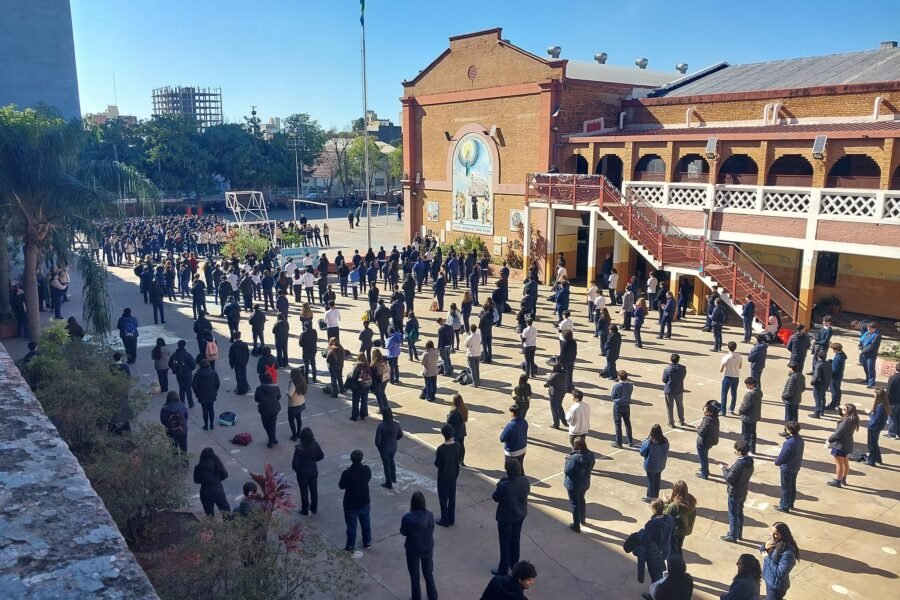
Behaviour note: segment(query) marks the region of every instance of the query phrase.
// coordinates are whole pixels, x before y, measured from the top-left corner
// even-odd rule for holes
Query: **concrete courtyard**
[[[837,422],[832,414],[818,422],[808,417],[813,395],[806,391],[800,417],[807,446],[798,484],[797,511],[787,516],[773,510],[779,496],[779,471],[772,463],[780,448],[783,411],[780,394],[787,372],[787,350],[772,346],[763,379],[764,403],[755,469],[745,510],[745,541],[731,545],[718,538],[727,532],[726,493],[718,463],[733,462],[732,442],[740,437],[740,421],[733,417],[721,419],[721,443],[710,452],[712,477],[707,482],[696,478],[695,430],[705,401],[719,398],[721,356],[711,352],[711,335],[701,332],[702,318],[693,315],[674,324],[672,340],[656,340],[653,313],[645,328],[645,349],[635,349],[631,332],[624,332],[620,369],[628,370],[635,385],[632,418],[636,443],[645,437],[654,423],[666,424],[661,375],[672,351],[680,354],[687,369],[686,428],[664,429],[671,444],[661,495],[666,497],[674,481],[685,480],[698,501],[698,517],[693,533],[685,542],[685,559],[695,582],[695,599],[717,598],[728,589],[739,553],[755,553],[773,521],[787,521],[802,551],[788,598],[888,598],[900,572],[899,442],[882,436],[885,465],[877,468],[854,462],[844,490],[824,485],[833,473],[833,462],[823,443]],[[439,376],[437,403],[420,400],[419,366],[400,356],[401,385],[388,387],[387,396],[404,431],[397,456],[398,483],[392,491],[381,488],[382,467],[373,443],[379,418],[370,400],[370,420],[349,422],[349,397],[332,399],[312,385],[302,423],[312,428],[326,455],[319,467],[320,512],[309,518],[338,549],[344,545],[344,523],[337,481],[354,447],[362,450],[374,474],[371,486],[373,547],[354,558],[365,575],[363,596],[368,600],[409,598],[409,587],[399,526],[413,490],[424,490],[431,510],[438,513],[433,455],[453,392],[460,391],[470,408],[466,463],[459,480],[456,526],[435,531],[435,573],[442,598],[478,598],[499,558],[492,491],[503,470],[503,449],[498,440],[522,358],[510,316],[494,334],[495,364],[482,366],[482,387],[476,390]],[[553,430],[542,376],[533,385],[526,470],[532,485],[528,517],[524,523],[521,556],[535,563],[539,575],[529,598],[639,598],[649,585],[636,583],[635,557],[623,552],[621,543],[649,519],[649,507],[641,501],[647,482],[637,450],[611,448],[613,425],[609,382],[597,374],[605,363],[584,313],[584,289],[572,295],[579,354],[574,380],[593,410],[589,446],[598,457],[587,501],[587,525],[579,536],[567,527],[570,517],[562,470],[569,448],[567,432]],[[293,478],[285,400],[279,420],[279,444],[269,451],[252,396],[235,397],[233,373],[227,368],[228,329],[209,299],[220,348],[219,374],[223,380],[215,412],[236,411],[237,425],[203,432],[200,407],[192,408],[188,449],[195,454],[209,445],[223,458],[231,476],[224,483],[230,498],[238,499],[247,472],[260,472],[266,462]],[[166,304],[167,324],[153,327],[151,307],[143,303],[131,268],[112,269],[111,294],[116,319],[124,307],[131,307],[141,324],[138,360],[133,372],[147,389],[155,374],[149,352],[157,337],[164,337],[172,350],[181,338],[196,352],[189,300]],[[849,356],[843,400],[870,410],[873,394],[861,384],[862,370],[857,364],[856,336],[846,331],[837,336]],[[349,231],[344,213],[337,210],[330,223],[333,246],[326,251],[330,260],[340,248],[349,259],[355,247],[365,252],[365,227]],[[546,286],[540,292],[538,365],[558,351]],[[353,351],[365,302],[339,297],[344,344]],[[389,247],[402,241],[402,225],[392,216],[373,227],[373,245]],[[431,295],[422,293],[415,302],[422,332],[420,347],[435,336],[437,314],[428,312]],[[291,306],[290,367],[299,365],[299,319]],[[79,282],[73,279],[71,301],[63,311],[80,319]],[[739,342],[739,351],[746,356],[737,318],[732,317],[724,339]],[[244,448],[228,443],[241,430],[253,433],[254,443]],[[146,419],[155,420],[164,397],[155,395]],[[521,294],[521,282],[512,282],[509,302],[515,306]],[[16,341],[6,345],[15,358],[24,354],[24,345]],[[460,300],[463,289],[447,292],[446,305]],[[855,437],[858,449],[866,448],[863,428]],[[249,381],[256,386],[255,360],[251,359]],[[251,336],[245,313],[241,328],[246,340]],[[466,363],[460,351],[452,356],[456,365]],[[199,495],[194,494],[191,507],[200,513]],[[286,371],[278,378],[286,391]],[[617,308],[612,318],[621,324]],[[742,377],[750,374],[745,361]]]

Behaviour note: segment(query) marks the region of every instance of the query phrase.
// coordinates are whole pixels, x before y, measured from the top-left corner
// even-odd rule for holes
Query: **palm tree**
[[[46,108],[18,110],[13,106],[0,108],[0,207],[9,217],[8,234],[20,237],[23,245],[24,265],[23,285],[26,297],[26,306],[30,339],[37,339],[40,329],[36,272],[41,253],[53,249],[58,255],[67,245],[68,235],[75,230],[91,232],[94,218],[98,217],[107,203],[104,189],[95,186],[121,178],[125,186],[135,191],[139,201],[153,198],[154,187],[137,171],[120,163],[98,162],[83,162],[82,157],[86,136],[82,124],[77,121],[67,122]]]

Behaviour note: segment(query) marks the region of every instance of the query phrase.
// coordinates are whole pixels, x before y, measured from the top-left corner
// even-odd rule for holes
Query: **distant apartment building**
[[[223,124],[221,88],[203,88],[197,87],[167,86],[154,89],[152,94],[153,110],[153,116],[179,114],[190,115],[198,121],[198,128],[202,131],[210,127]]]
[[[79,119],[81,115],[70,5],[69,0],[0,0],[0,22],[2,26],[0,37],[0,55],[3,59],[0,63],[0,106],[12,104],[22,108],[46,105],[55,108],[65,119]]]
[[[271,141],[275,136],[277,134],[282,132],[281,117],[270,117],[267,123],[259,123],[259,129],[262,135],[267,141]]]
[[[402,127],[393,124],[389,119],[379,119],[377,115],[374,111],[367,111],[366,117],[367,125],[367,129],[370,135],[374,135],[377,141],[389,144],[402,138]]]
[[[132,115],[121,115],[117,105],[108,105],[105,111],[98,113],[86,113],[85,118],[88,122],[98,126],[103,125],[112,120],[117,120],[128,126],[133,126],[137,124],[137,117]]]

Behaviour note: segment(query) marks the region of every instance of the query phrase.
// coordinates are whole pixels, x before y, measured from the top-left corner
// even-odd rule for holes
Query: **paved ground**
[[[661,344],[648,326],[644,350],[635,349],[627,332],[619,367],[629,371],[636,385],[632,416],[637,440],[644,439],[652,424],[666,422],[660,376],[671,352],[679,352],[689,371],[685,401],[689,428],[665,431],[672,445],[663,479],[663,495],[680,479],[687,481],[700,506],[695,530],[685,543],[685,556],[695,583],[695,598],[717,598],[728,588],[739,553],[753,552],[774,520],[787,520],[804,554],[792,576],[791,598],[883,598],[885,586],[895,587],[900,565],[900,518],[897,510],[900,463],[898,442],[882,437],[885,467],[852,464],[848,488],[839,490],[824,486],[834,469],[823,443],[835,425],[834,417],[815,422],[807,416],[813,400],[807,391],[801,416],[808,449],[798,484],[798,510],[785,518],[772,509],[779,496],[779,475],[771,460],[779,448],[782,413],[780,390],[787,372],[785,349],[772,348],[764,379],[765,404],[759,430],[759,453],[746,507],[745,542],[735,545],[718,540],[727,530],[725,488],[720,478],[696,480],[695,431],[705,401],[719,398],[719,356],[711,353],[711,336],[702,332],[698,316],[675,324],[673,339]],[[425,490],[430,509],[437,511],[432,453],[453,392],[459,389],[470,407],[467,465],[459,480],[457,525],[450,529],[436,529],[435,563],[438,588],[444,598],[478,598],[498,559],[496,526],[490,494],[502,473],[503,455],[497,436],[507,420],[506,408],[521,358],[509,324],[495,333],[495,364],[483,366],[484,389],[473,390],[440,377],[438,404],[419,401],[419,366],[400,358],[402,385],[389,387],[389,399],[406,434],[397,455],[399,485],[391,492],[379,486],[383,472],[373,444],[377,417],[358,423],[349,422],[349,400],[327,398],[315,387],[309,394],[304,424],[312,427],[327,456],[319,468],[320,513],[312,518],[336,546],[343,547],[344,526],[337,480],[353,448],[363,449],[374,474],[371,488],[374,547],[356,558],[367,576],[366,599],[407,598],[409,589],[398,525],[413,490]],[[522,557],[535,562],[539,575],[530,598],[638,598],[647,587],[636,582],[635,559],[623,553],[621,543],[648,519],[642,461],[636,450],[610,448],[613,427],[608,383],[596,374],[604,362],[580,309],[575,329],[580,351],[575,380],[592,406],[591,448],[599,454],[586,509],[589,525],[579,536],[568,529],[569,515],[561,468],[569,446],[566,432],[553,430],[544,388],[538,383],[529,413],[530,435],[526,466],[532,485],[529,515],[523,528]],[[237,499],[246,471],[259,471],[266,462],[289,472],[292,452],[285,412],[279,422],[281,444],[268,451],[252,398],[233,396],[233,377],[223,360],[218,371],[224,380],[216,411],[233,410],[239,415],[238,426],[203,432],[199,407],[192,410],[189,447],[194,453],[210,445],[225,458],[231,477],[225,482],[228,494]],[[147,387],[154,376],[148,350],[159,334],[171,344],[183,337],[196,352],[189,303],[167,305],[167,325],[142,327],[137,374]],[[131,306],[142,325],[152,322],[152,311],[142,303],[130,268],[115,269],[111,292],[117,316],[124,306]],[[844,399],[870,409],[872,395],[861,383],[854,336],[840,336],[850,357]],[[722,442],[710,453],[713,463],[732,460],[731,445],[741,431],[737,419],[722,419]],[[365,228],[347,232],[346,220],[331,219],[332,239],[350,250],[365,244]],[[549,303],[541,302],[539,362],[558,349],[551,328]],[[400,223],[381,220],[372,235],[376,245],[398,243],[403,238]],[[420,296],[416,303],[424,340],[435,337],[434,313],[426,312],[431,299]],[[363,304],[340,299],[346,332],[356,334]],[[227,441],[238,431],[252,431],[256,442],[240,449]],[[291,367],[297,365],[299,323],[292,309]],[[222,319],[214,319],[221,354],[227,354],[227,329]],[[154,396],[149,417],[154,419],[163,398]],[[6,344],[15,357],[24,353],[23,344]],[[724,339],[739,341],[741,333],[731,326]],[[521,284],[511,285],[513,302],[520,296]],[[583,291],[573,299],[573,306],[583,307]],[[857,446],[864,448],[865,432],[856,434]],[[460,300],[461,292],[449,292],[447,302]],[[76,300],[66,315],[81,311]],[[246,321],[241,330],[249,337]]]

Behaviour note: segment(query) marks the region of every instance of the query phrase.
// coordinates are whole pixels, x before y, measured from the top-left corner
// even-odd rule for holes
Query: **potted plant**
[[[813,308],[817,315],[838,314],[841,312],[842,302],[841,298],[838,296],[833,294],[820,298]]]

